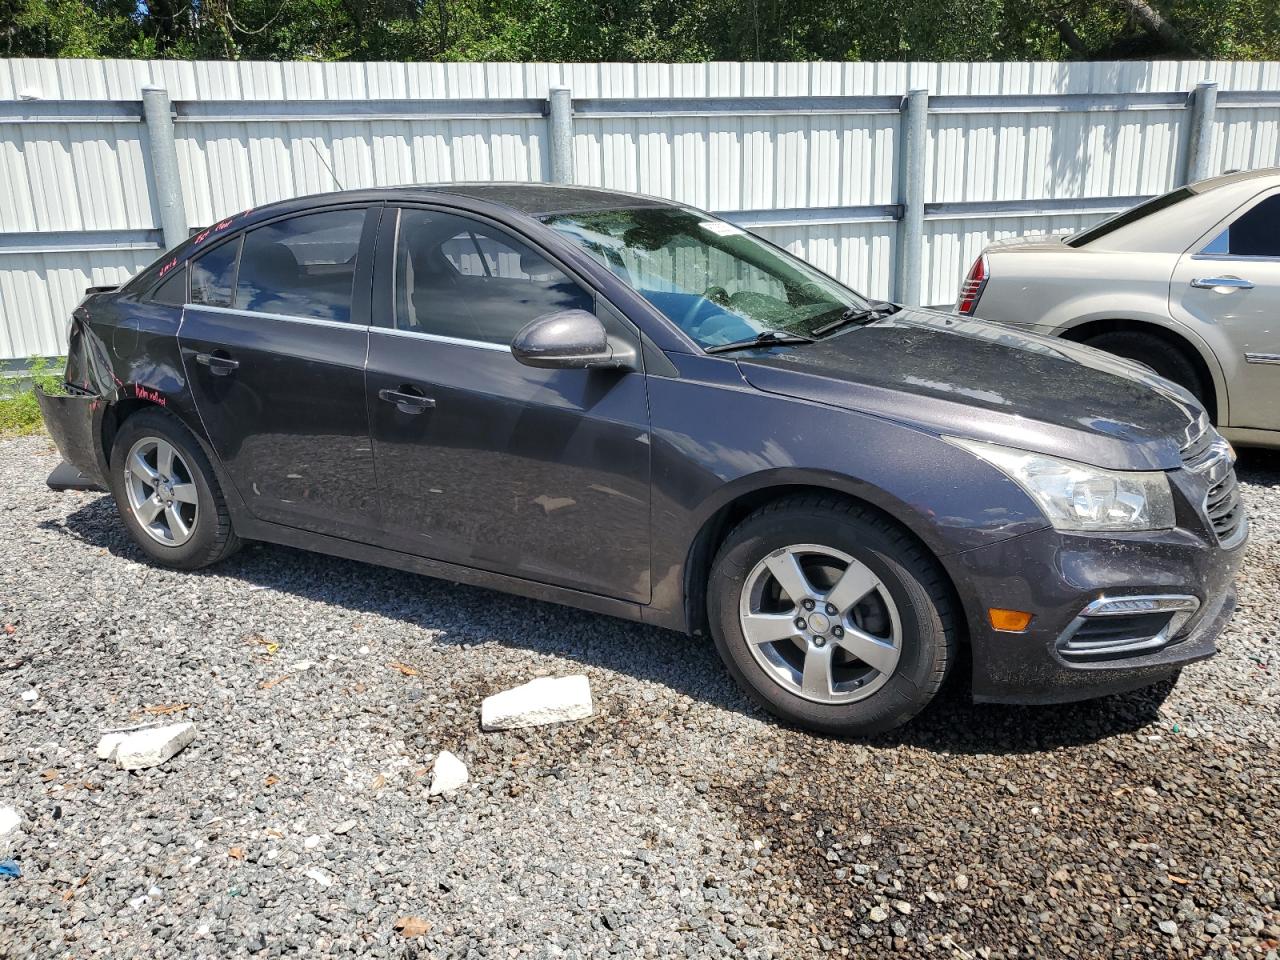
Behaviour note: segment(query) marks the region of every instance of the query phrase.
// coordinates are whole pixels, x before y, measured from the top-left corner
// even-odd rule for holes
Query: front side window
[[[1201,251],[1202,254],[1233,256],[1251,258],[1280,258],[1280,194],[1265,199],[1243,214]]]
[[[405,209],[400,212],[395,257],[395,322],[397,329],[494,344],[509,344],[521,327],[537,317],[564,309],[593,310],[593,296],[525,242],[479,221],[436,211]]]
[[[365,208],[357,208],[308,214],[272,223],[246,233],[234,304],[238,309],[304,318],[349,322],[351,318],[352,290],[357,258],[365,217]]]
[[[768,330],[807,335],[841,317],[848,310],[868,307],[864,299],[795,257],[768,244],[740,228],[697,211],[673,207],[648,207],[550,215],[542,221],[574,242],[636,290],[701,346],[710,347],[746,339]]]
[[[234,284],[241,240],[237,237],[218,246],[192,259],[189,266],[190,280],[189,303],[229,308],[232,304]]]

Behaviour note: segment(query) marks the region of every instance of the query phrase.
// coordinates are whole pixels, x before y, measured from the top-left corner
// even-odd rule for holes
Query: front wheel
[[[811,729],[839,735],[870,735],[902,725],[927,705],[939,689],[955,654],[954,609],[942,571],[919,543],[892,521],[851,501],[816,495],[785,498],[752,513],[729,534],[714,560],[708,591],[709,618],[717,647],[731,674],[757,703],[783,719]]]
[[[215,563],[234,552],[239,545],[216,477],[208,459],[194,436],[178,420],[158,410],[144,410],[128,418],[118,431],[112,449],[110,470],[112,491],[120,515],[138,546],[155,562],[173,568],[191,570]]]

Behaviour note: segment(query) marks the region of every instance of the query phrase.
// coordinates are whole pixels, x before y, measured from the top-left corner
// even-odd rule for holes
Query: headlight
[[[957,438],[945,438],[999,469],[1022,487],[1038,505],[1056,529],[1072,531],[1133,531],[1167,529],[1174,526],[1174,507],[1168,480],[1163,472],[1114,471],[1004,446]]]

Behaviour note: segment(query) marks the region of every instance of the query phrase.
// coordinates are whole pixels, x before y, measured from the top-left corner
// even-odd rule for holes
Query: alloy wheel
[[[129,451],[124,466],[124,478],[129,505],[140,526],[151,538],[165,546],[175,547],[184,544],[193,535],[199,515],[198,496],[192,471],[180,452],[168,441],[159,437],[144,437],[136,442]]]
[[[773,551],[753,568],[742,586],[739,615],[742,632],[755,660],[775,682],[796,696],[823,704],[843,704],[865,699],[881,688],[893,674],[901,657],[902,632],[899,611],[887,588],[865,564],[845,552],[823,545],[799,544]]]

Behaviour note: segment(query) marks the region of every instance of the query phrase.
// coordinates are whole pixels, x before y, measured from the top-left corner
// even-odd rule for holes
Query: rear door
[[[1228,392],[1230,426],[1280,431],[1280,193],[1271,192],[1254,199],[1180,260],[1173,275],[1170,300],[1174,318],[1191,323],[1212,344],[1222,366]]]
[[[374,315],[367,375],[372,429],[388,546],[414,554],[642,603],[650,596],[649,517],[649,427],[645,380],[642,372],[536,369],[518,364],[509,350],[513,336],[528,320],[563,308],[595,309],[615,334],[634,339],[635,329],[595,300],[593,293],[526,241],[487,221],[437,209],[410,207],[386,212],[379,240]]]
[[[190,293],[178,336],[183,362],[206,433],[249,509],[258,519],[351,539],[371,540],[377,525],[377,498],[364,389],[364,367],[367,354],[371,253],[381,206],[347,205],[293,215],[258,226],[211,247],[190,262]]]

